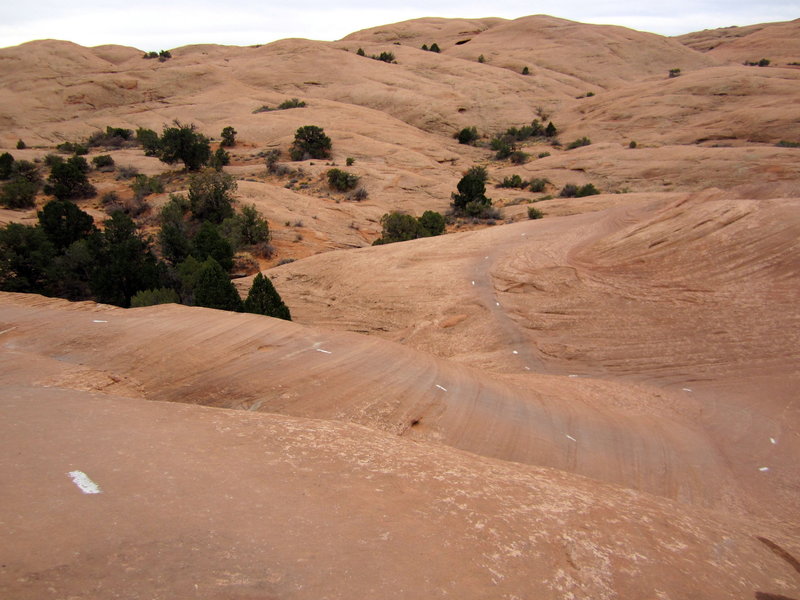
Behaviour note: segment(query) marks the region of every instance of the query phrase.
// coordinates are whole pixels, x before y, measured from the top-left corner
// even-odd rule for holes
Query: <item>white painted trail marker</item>
[[[97,319],[93,320],[93,323],[108,323],[108,321],[106,320],[95,320]]]
[[[566,434],[566,437],[574,442],[578,442],[577,441],[575,438],[568,434]]]
[[[474,280],[471,282],[473,286],[475,285],[475,281]]]
[[[316,348],[318,349],[314,349],[319,352],[328,354],[332,354],[332,352],[322,349]]]
[[[687,392],[691,392],[694,391],[690,388],[682,388],[683,391]]]
[[[73,471],[68,473],[68,475],[76,486],[85,494],[97,494],[102,493],[98,485],[94,482],[82,471]]]
[[[769,468],[767,467],[761,467],[760,466],[759,471],[764,472],[769,471]]]
[[[446,392],[447,390],[447,389],[438,384],[437,384],[434,386]]]
[[[568,377],[571,378],[576,378],[579,376],[576,374],[569,374]]]
[[[499,308],[500,304],[499,302],[498,302],[496,302],[496,306],[498,306]]]
[[[16,329],[16,326],[14,326],[1,331],[0,330],[0,335],[4,334],[13,330]]]
[[[777,443],[777,440],[774,438],[770,437],[770,442],[774,445],[778,444]]]
[[[516,355],[519,354],[517,350],[513,350],[512,353],[512,354]]]

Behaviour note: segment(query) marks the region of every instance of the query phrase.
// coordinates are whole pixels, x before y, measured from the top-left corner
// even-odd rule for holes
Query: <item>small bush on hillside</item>
[[[130,129],[107,126],[105,132],[101,131],[94,132],[87,140],[86,144],[90,147],[96,147],[100,146],[105,147],[119,148],[127,145],[131,145],[135,143],[134,132]]]
[[[180,304],[180,298],[177,292],[171,288],[158,288],[139,291],[131,298],[131,308],[143,307],[171,303]]]
[[[569,198],[577,196],[578,186],[574,184],[568,183],[562,189],[559,194],[560,198],[561,197]]]
[[[521,74],[524,75],[529,75],[530,73],[529,69],[526,65],[522,70]]]
[[[13,157],[10,153],[6,152],[0,155],[0,180],[5,180],[9,179],[12,173],[14,161]]]
[[[800,142],[796,142],[784,140],[780,140],[776,145],[777,147],[790,148],[800,148]]]
[[[631,149],[636,149],[638,144],[636,143],[638,142],[631,140],[628,146]]]
[[[533,178],[529,183],[529,188],[531,192],[536,193],[540,193],[544,191],[548,183],[550,183],[548,179],[542,178]]]
[[[560,193],[560,197],[583,197],[600,194],[600,192],[593,184],[589,183],[579,187],[574,184],[566,184],[562,189]]]
[[[359,47],[356,53],[357,53],[358,56],[364,56],[366,55],[364,50],[362,49],[364,48]]]
[[[25,149],[28,147],[22,139],[19,139],[16,145],[16,148],[19,149]]]
[[[527,209],[527,214],[529,219],[541,219],[544,215],[542,211],[530,205]]]
[[[161,161],[171,165],[177,162],[183,162],[187,171],[196,171],[208,163],[211,156],[210,144],[208,138],[197,132],[194,124],[186,125],[176,121],[173,127],[165,127],[159,140],[158,157]]]
[[[57,145],[56,148],[58,151],[66,153],[70,153],[81,156],[88,154],[89,150],[86,146],[78,143],[68,142],[64,142]]]
[[[391,52],[383,51],[378,55],[372,55],[372,59],[388,63],[392,63],[395,62],[395,55]]]
[[[216,224],[233,215],[233,200],[232,193],[236,188],[236,183],[231,175],[208,168],[190,178],[189,187],[189,204],[193,217],[199,221],[207,220]]]
[[[669,78],[673,78],[677,77],[681,75],[681,69],[679,68],[674,68],[669,70],[668,75]]]
[[[528,154],[520,150],[516,150],[511,152],[508,157],[510,161],[514,164],[524,164],[530,156]]]
[[[434,42],[430,47],[429,49],[431,52],[440,53],[441,50],[436,42]]]
[[[60,200],[73,200],[93,197],[97,192],[88,180],[86,175],[89,170],[88,162],[81,156],[74,156],[65,161],[53,164],[45,190],[46,194],[51,194]]]
[[[460,144],[471,144],[479,139],[479,136],[476,127],[466,127],[461,130],[454,136]]]
[[[349,195],[349,199],[358,202],[368,199],[368,191],[362,187],[357,189]]]
[[[429,49],[428,45],[423,43],[422,47],[421,45],[421,50],[425,51],[429,51]]]
[[[130,179],[135,177],[140,173],[136,167],[128,165],[122,165],[117,168],[117,172],[116,179],[121,180],[125,180]]]
[[[134,196],[138,201],[154,193],[161,193],[165,190],[162,181],[157,177],[150,177],[141,174],[136,176],[131,184],[131,188],[134,192]]]
[[[292,98],[284,101],[278,105],[277,110],[283,110],[295,108],[301,108],[306,106],[306,101],[301,101],[296,98]]]
[[[230,165],[230,155],[223,147],[219,147],[214,153],[209,161],[209,165],[216,170],[219,171],[225,166]]]
[[[482,64],[486,62],[486,60],[483,54],[480,54],[478,58],[478,62]]]
[[[311,125],[307,125],[299,128],[296,132],[294,141],[290,149],[290,156],[294,161],[305,160],[308,158],[321,159],[329,158],[332,145],[330,138],[325,134],[323,129],[319,127]]]
[[[354,174],[335,168],[328,170],[327,175],[328,183],[330,188],[340,191],[347,191],[355,188],[360,178]]]
[[[501,183],[496,187],[505,188],[515,188],[522,189],[527,186],[527,182],[524,181],[517,173],[509,177],[505,177]]]
[[[445,226],[444,217],[439,213],[432,211],[426,211],[420,218],[416,218],[411,215],[395,212],[384,214],[381,219],[382,231],[381,237],[376,240],[372,245],[380,245],[439,235],[444,232]]]
[[[355,160],[355,159],[351,157],[347,157],[346,160],[346,166],[351,166],[354,164]]]
[[[571,142],[567,145],[566,150],[574,149],[580,147],[587,146],[591,144],[591,140],[587,137],[584,136],[575,140]]]
[[[151,129],[143,128],[139,128],[136,132],[136,139],[142,146],[146,156],[158,156],[160,148],[160,140],[158,134]]]
[[[99,170],[104,170],[106,171],[113,170],[115,164],[113,158],[109,155],[98,155],[93,158],[92,162],[95,168]]]
[[[236,142],[235,135],[236,137],[237,131],[231,126],[226,126],[221,133],[221,141],[220,145],[223,147],[231,147],[235,146]]]
[[[537,155],[537,158],[541,159],[544,158],[551,156],[551,154],[550,153],[545,151],[546,152],[542,152]]]
[[[269,278],[264,276],[262,273],[258,273],[254,279],[252,286],[243,305],[244,312],[263,315],[286,320],[291,321],[290,311],[283,301]]]

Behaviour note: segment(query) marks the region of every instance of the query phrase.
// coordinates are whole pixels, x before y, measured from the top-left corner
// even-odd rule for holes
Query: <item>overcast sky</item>
[[[323,40],[335,40],[360,29],[426,16],[475,18],[493,16],[511,19],[532,14],[545,14],[583,22],[615,24],[666,35],[675,35],[708,28],[791,20],[800,17],[800,0],[678,0],[653,2],[649,0],[563,0],[557,2],[498,0],[490,3],[467,0],[413,0],[401,3],[386,2],[382,8],[376,0],[307,0],[303,2],[284,1],[229,0],[37,0],[29,4],[18,0],[0,0],[0,48],[38,39],[52,38],[72,41],[87,46],[114,43],[149,50],[169,49],[196,43],[248,45],[295,37]]]

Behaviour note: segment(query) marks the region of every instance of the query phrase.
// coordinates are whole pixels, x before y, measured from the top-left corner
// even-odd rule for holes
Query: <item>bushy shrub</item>
[[[455,137],[460,144],[471,144],[479,139],[479,136],[476,127],[466,127],[456,133]]]
[[[546,184],[550,183],[548,179],[542,178],[533,178],[529,183],[529,188],[531,192],[536,193],[542,193],[546,188]]]
[[[368,199],[368,192],[365,188],[361,187],[354,191],[349,195],[349,199],[359,202]]]
[[[516,188],[520,189],[525,188],[527,184],[517,173],[509,177],[505,177],[498,187],[503,188]]]
[[[99,170],[105,170],[107,171],[112,170],[115,164],[113,158],[109,155],[98,155],[93,158],[92,162],[95,168]]]
[[[478,62],[482,64],[486,62],[486,60],[483,54],[480,54],[478,58]]]
[[[527,209],[527,214],[529,219],[541,219],[544,215],[542,211],[530,205]]]
[[[537,158],[541,159],[544,158],[551,156],[551,154],[550,153],[545,151],[546,152],[542,152],[537,155]]]
[[[45,192],[52,195],[61,200],[69,200],[89,198],[96,194],[96,190],[89,182],[86,175],[90,169],[86,160],[81,156],[74,156],[67,160],[53,164],[47,185],[45,187]]]
[[[571,142],[567,145],[566,150],[574,149],[580,147],[587,146],[591,144],[591,140],[587,137],[584,136],[575,140]]]
[[[520,150],[515,150],[510,153],[508,157],[510,161],[514,164],[522,164],[526,162],[530,155]]]
[[[679,68],[673,68],[669,70],[668,75],[669,78],[673,78],[677,77],[681,75],[681,69]]]
[[[217,226],[209,221],[204,221],[199,230],[191,241],[191,255],[201,262],[210,257],[214,259],[225,271],[230,271],[233,266],[233,260],[234,250],[232,244],[222,236]]]
[[[10,153],[6,152],[0,155],[0,180],[6,180],[11,177],[14,161],[14,157]]]
[[[243,205],[240,213],[234,215],[224,220],[221,225],[221,233],[231,244],[235,251],[244,246],[252,246],[268,242],[270,238],[269,224],[253,205]]]
[[[143,307],[171,303],[180,303],[180,298],[177,292],[171,288],[158,288],[139,291],[131,298],[131,308]]]
[[[593,184],[589,183],[579,187],[574,184],[566,184],[562,189],[559,195],[562,197],[584,197],[601,193]]]
[[[283,301],[269,278],[259,272],[254,279],[250,290],[244,304],[244,312],[263,315],[286,320],[291,321],[290,311]]]
[[[436,42],[434,42],[430,47],[429,49],[431,52],[440,53],[441,50]]]
[[[430,236],[438,236],[445,232],[445,220],[443,214],[430,210],[426,210],[418,220],[421,226],[427,231]]]
[[[30,181],[24,178],[18,177],[12,177],[8,182],[4,184],[0,190],[0,204],[8,208],[15,209],[29,208],[34,206],[36,195],[39,189],[39,184]]]
[[[161,193],[165,190],[162,181],[157,177],[151,177],[141,174],[135,176],[134,181],[131,183],[131,187],[134,193],[134,197],[139,200],[154,193]]]
[[[306,106],[306,102],[300,100],[296,98],[291,98],[293,99],[288,99],[283,101],[282,103],[277,106],[278,110],[283,110],[295,108],[301,108]]]
[[[296,161],[305,160],[308,158],[321,159],[329,158],[332,145],[331,139],[325,134],[323,129],[317,126],[309,125],[298,128],[296,132],[294,141],[290,149],[290,153],[291,159]]]
[[[230,155],[224,148],[220,147],[214,152],[209,162],[209,165],[216,170],[219,171],[225,166],[230,165]]]
[[[89,147],[96,147],[100,146],[118,148],[128,145],[134,144],[134,132],[130,129],[107,126],[105,132],[98,131],[90,135],[86,142]]]
[[[560,198],[561,197],[569,198],[577,196],[578,186],[574,184],[568,183],[562,189],[559,194]]]
[[[631,149],[636,149],[637,147],[637,142],[632,140],[629,144],[628,147]]]
[[[464,173],[457,185],[457,191],[451,195],[452,201],[451,206],[454,214],[488,218],[489,215],[495,215],[497,211],[491,209],[492,200],[485,196],[485,183],[488,178],[488,174],[485,168],[480,166],[474,166]]]
[[[410,215],[398,212],[387,213],[381,218],[382,234],[372,245],[380,245],[439,235],[444,232],[445,224],[444,217],[439,213],[432,211],[426,211],[419,219]]]
[[[529,75],[530,73],[529,69],[526,65],[522,70],[521,74],[525,75]]]
[[[20,138],[16,144],[16,148],[21,150],[22,149],[26,149],[27,147],[26,143],[21,139]]]
[[[777,147],[790,148],[800,148],[800,142],[796,142],[785,140],[780,140],[776,145]]]
[[[89,150],[85,145],[79,143],[67,142],[62,143],[57,145],[56,148],[58,150],[65,153],[72,153],[76,155],[82,156],[88,154]]]
[[[208,168],[190,178],[189,187],[189,204],[193,217],[199,221],[207,220],[218,225],[225,219],[233,215],[233,200],[232,193],[236,188],[236,183],[231,175]]]
[[[359,47],[356,53],[359,56],[365,56],[365,51],[362,49],[364,48]]]
[[[330,188],[340,191],[347,191],[355,188],[360,178],[354,174],[335,168],[334,168],[327,171],[327,179]]]
[[[158,135],[154,130],[145,128],[138,128],[136,132],[136,139],[142,146],[146,156],[158,156],[160,149],[160,140]]]
[[[195,171],[207,164],[211,156],[210,144],[208,138],[197,132],[194,124],[186,125],[176,121],[173,127],[165,126],[159,141],[158,158],[163,162],[170,164],[183,162],[187,171]]]
[[[231,147],[235,146],[236,142],[235,138],[237,131],[231,126],[226,126],[221,133],[221,141],[220,145],[223,147]]]
[[[391,52],[386,51],[382,51],[379,55],[373,55],[371,58],[382,62],[391,63],[395,62],[395,55]]]
[[[202,262],[194,275],[194,286],[193,293],[195,305],[205,307],[238,312],[242,312],[242,301],[225,270],[212,258],[208,258],[206,261]]]
[[[354,164],[355,160],[355,159],[351,157],[347,157],[346,160],[346,166],[351,166]]]
[[[121,180],[125,180],[130,179],[135,177],[140,173],[136,167],[129,165],[122,165],[117,168],[117,172],[116,179]]]

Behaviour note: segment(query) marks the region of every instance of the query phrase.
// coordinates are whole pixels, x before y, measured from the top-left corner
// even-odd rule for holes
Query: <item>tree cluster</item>
[[[454,215],[481,218],[496,218],[497,210],[492,208],[492,201],[485,194],[485,184],[488,178],[487,168],[480,166],[474,166],[464,173],[457,185],[457,191],[451,195],[451,208]]]
[[[411,215],[398,212],[387,213],[381,218],[382,234],[372,245],[381,245],[421,238],[441,235],[445,229],[445,219],[440,213],[428,210],[424,212],[422,216],[416,218]]]

